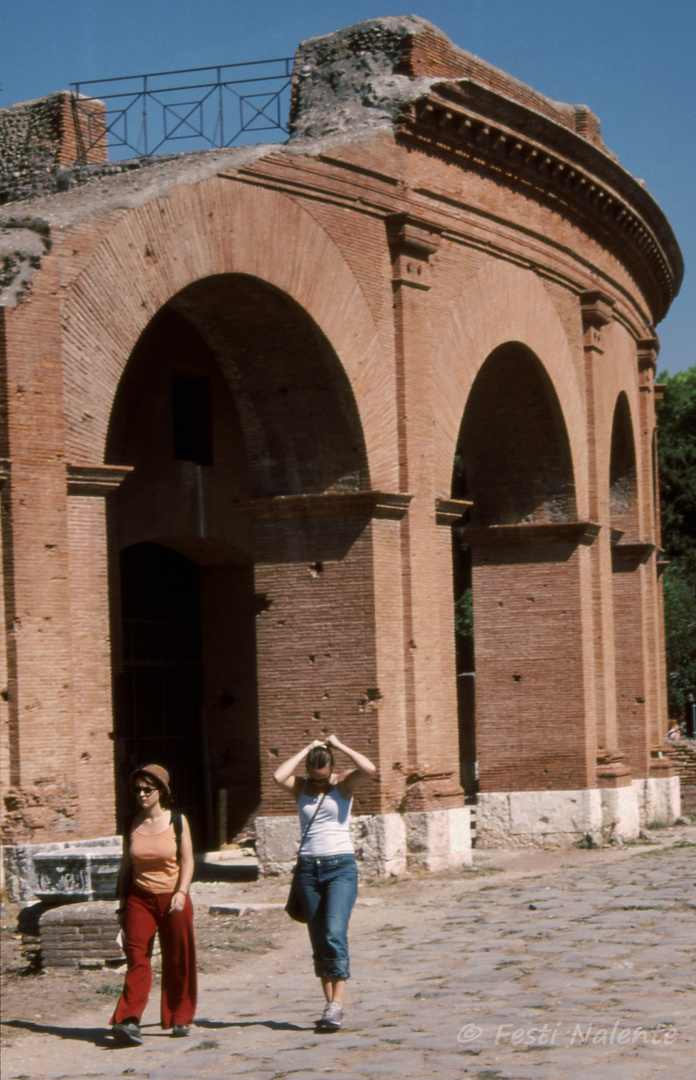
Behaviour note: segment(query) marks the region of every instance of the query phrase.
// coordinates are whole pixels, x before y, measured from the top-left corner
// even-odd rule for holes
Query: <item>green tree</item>
[[[658,408],[658,456],[663,547],[670,564],[664,575],[665,624],[668,680],[668,700],[670,716],[682,718],[689,695],[696,694],[696,364],[689,369],[670,377],[665,371],[659,378],[665,385],[664,399]]]

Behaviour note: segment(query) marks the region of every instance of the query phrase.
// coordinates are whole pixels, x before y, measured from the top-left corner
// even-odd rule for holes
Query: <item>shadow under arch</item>
[[[247,274],[224,274],[194,282],[173,297],[158,311],[141,335],[124,370],[112,407],[106,443],[106,462],[131,467],[131,472],[109,501],[108,520],[113,666],[116,708],[117,800],[121,819],[129,803],[127,777],[140,760],[149,737],[159,738],[180,791],[187,791],[200,848],[237,834],[259,805],[260,787],[257,665],[255,619],[264,598],[257,594],[255,568],[258,561],[341,560],[364,530],[365,521],[343,518],[340,529],[327,517],[302,528],[265,528],[273,533],[274,553],[258,539],[265,529],[255,518],[255,504],[283,497],[357,492],[370,486],[365,443],[351,386],[334,350],[306,311],[278,288]],[[146,593],[149,577],[163,574],[168,581],[135,633],[127,608],[134,590]],[[194,589],[200,617],[196,630],[168,611],[167,591]],[[166,745],[167,725],[176,719],[181,735],[181,754]],[[154,640],[144,623],[153,624],[158,649],[172,646],[170,654],[153,656]],[[142,719],[142,703],[150,700],[160,719]],[[177,667],[193,677],[182,687]]]
[[[470,524],[480,526],[502,525],[542,521],[569,521],[575,517],[575,494],[569,442],[557,396],[544,366],[529,348],[518,342],[508,342],[498,347],[484,362],[472,386],[461,425],[453,483],[453,497],[471,499]]]
[[[637,539],[639,529],[637,473],[635,443],[630,408],[626,393],[622,391],[617,398],[612,425],[609,473],[609,497],[611,528],[621,532],[627,538]]]

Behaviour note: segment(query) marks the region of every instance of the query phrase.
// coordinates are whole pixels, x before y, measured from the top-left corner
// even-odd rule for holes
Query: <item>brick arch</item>
[[[533,352],[518,342],[510,342],[495,349],[481,367],[472,387],[463,417],[458,448],[462,460],[454,478],[453,493],[472,500],[471,523],[478,526],[574,520],[576,516],[575,493],[567,434],[553,386],[543,366]]]
[[[646,444],[640,428],[640,393],[636,379],[637,358],[635,341],[622,326],[613,321],[603,332],[605,336],[604,353],[609,360],[604,368],[602,378],[603,393],[598,405],[595,421],[595,438],[600,504],[607,515],[611,516],[610,502],[612,439],[618,402],[624,396],[629,417],[635,458],[636,477],[635,510],[638,517],[642,521],[644,502],[648,494],[644,489],[643,476],[652,469],[651,463],[643,460]]]
[[[609,505],[611,526],[624,531],[624,539],[637,539],[640,528],[640,519],[638,509],[638,481],[635,427],[627,395],[624,390],[618,394],[615,404],[610,440],[609,470],[606,479],[609,491]]]
[[[350,381],[364,433],[371,487],[391,490],[396,488],[396,425],[389,365],[385,362],[369,308],[357,282],[336,244],[308,213],[286,195],[217,177],[175,190],[125,215],[103,240],[72,287],[64,306],[65,403],[68,456],[74,462],[103,461],[109,418],[117,386],[134,345],[154,315],[176,294],[193,282],[213,275],[238,273],[255,277],[285,292],[307,312],[333,348]]]
[[[569,442],[578,517],[586,516],[588,504],[587,437],[583,404],[584,398],[575,369],[571,349],[559,315],[546,289],[535,274],[499,259],[488,263],[470,283],[447,313],[447,323],[435,331],[439,336],[438,358],[434,368],[434,399],[437,403],[439,437],[435,450],[435,483],[437,492],[446,496],[451,489],[452,467],[465,408],[476,376],[488,358],[500,347],[512,342],[521,344],[538,358],[550,380],[556,395]]]

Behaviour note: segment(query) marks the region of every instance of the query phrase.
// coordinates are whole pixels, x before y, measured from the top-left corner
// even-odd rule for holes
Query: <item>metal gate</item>
[[[174,803],[185,813],[191,825],[195,848],[204,847],[208,838],[206,806],[207,773],[202,709],[202,675],[199,576],[197,565],[175,552],[155,544],[141,543],[121,552],[123,672],[116,684],[116,738],[122,742],[118,759],[127,761],[128,771],[144,763],[160,763],[169,770]]]

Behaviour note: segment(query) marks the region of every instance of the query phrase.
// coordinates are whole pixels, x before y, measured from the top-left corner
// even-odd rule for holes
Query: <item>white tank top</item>
[[[301,857],[323,857],[354,852],[349,830],[351,806],[353,800],[344,798],[334,785],[326,794],[300,853]],[[321,795],[313,796],[306,795],[304,788],[297,803],[302,836],[317,809]]]

